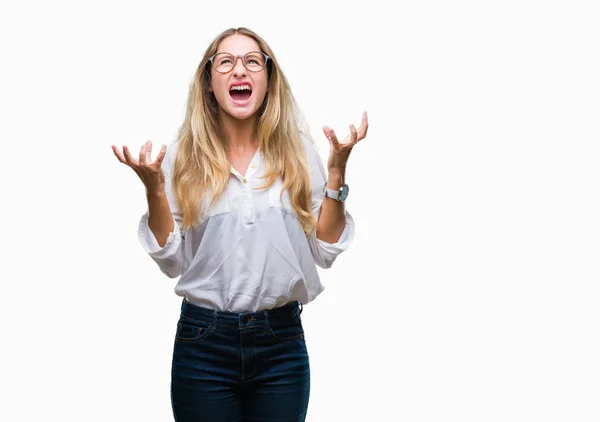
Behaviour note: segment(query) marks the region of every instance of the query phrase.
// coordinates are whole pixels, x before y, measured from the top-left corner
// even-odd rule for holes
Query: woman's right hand
[[[165,176],[161,167],[162,162],[166,153],[167,146],[163,145],[155,161],[151,160],[152,145],[151,141],[147,141],[141,148],[138,161],[132,157],[127,146],[123,146],[123,153],[114,145],[112,145],[113,152],[119,161],[133,169],[145,185],[147,194],[163,193],[165,186]]]

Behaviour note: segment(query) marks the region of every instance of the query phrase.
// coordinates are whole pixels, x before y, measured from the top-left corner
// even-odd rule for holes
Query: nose
[[[246,74],[246,69],[243,63],[243,59],[240,57],[236,57],[233,72],[234,76],[238,77]]]

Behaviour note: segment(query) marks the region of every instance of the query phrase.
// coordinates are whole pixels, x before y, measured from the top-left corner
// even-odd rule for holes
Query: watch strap
[[[327,196],[331,198],[339,201],[340,196],[341,194],[340,190],[329,189],[327,186],[328,185],[325,185],[325,189],[326,195]]]
[[[327,183],[325,183],[324,188],[324,192],[325,196],[329,196],[328,197],[341,202],[344,202],[347,196],[348,190],[348,186],[345,184],[341,186],[338,190],[331,189],[327,187]]]

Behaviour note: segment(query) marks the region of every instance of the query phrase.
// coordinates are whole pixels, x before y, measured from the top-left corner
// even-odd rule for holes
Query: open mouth
[[[230,94],[233,100],[236,101],[242,101],[240,102],[246,101],[251,97],[252,91],[250,85],[241,85],[237,86],[233,86],[230,90]]]

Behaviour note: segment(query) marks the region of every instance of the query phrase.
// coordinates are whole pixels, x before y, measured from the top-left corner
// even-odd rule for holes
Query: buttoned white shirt
[[[210,209],[204,214],[197,227],[182,230],[182,216],[171,189],[171,175],[178,146],[175,142],[167,150],[162,166],[166,179],[166,194],[174,220],[174,231],[169,234],[166,244],[161,248],[148,225],[148,213],[143,214],[139,224],[138,238],[144,248],[167,276],[179,279],[174,289],[176,294],[197,305],[223,311],[238,312],[252,312],[278,307],[296,299],[306,305],[324,290],[316,266],[329,269],[339,254],[346,250],[354,238],[354,221],[346,210],[346,226],[338,241],[331,244],[316,238],[316,230],[307,236],[297,218],[287,190],[280,201],[282,181],[279,177],[268,189],[254,189],[263,185],[263,157],[260,149],[256,151],[244,176],[232,167],[229,183]],[[311,139],[302,138],[309,157],[313,215],[318,218],[323,199],[326,175],[323,163]]]

